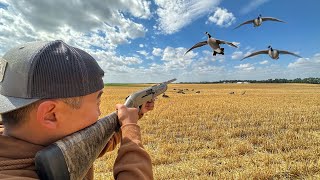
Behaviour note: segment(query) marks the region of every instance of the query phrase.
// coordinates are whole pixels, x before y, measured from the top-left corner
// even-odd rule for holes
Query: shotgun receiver
[[[35,157],[35,163],[36,171],[40,179],[45,180],[76,180],[83,179],[87,172],[106,145],[116,130],[119,130],[120,126],[117,114],[117,112],[114,112],[100,119],[95,123],[83,129],[65,137],[46,147],[37,153]],[[155,85],[134,93],[127,97],[125,104],[128,107],[133,107],[137,108],[146,102],[151,100],[157,96],[163,93],[167,90],[167,85],[177,79],[173,79],[168,81]]]

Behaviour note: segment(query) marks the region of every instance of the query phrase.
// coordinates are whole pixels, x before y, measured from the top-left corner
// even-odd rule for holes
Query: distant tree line
[[[305,78],[287,79],[281,78],[283,79],[276,79],[258,80],[224,80],[216,81],[208,82],[210,81],[192,82],[180,82],[183,84],[195,83],[204,84],[210,84],[227,83],[236,83],[240,82],[255,83],[301,83],[316,84],[320,84],[320,78],[308,77],[310,78]]]

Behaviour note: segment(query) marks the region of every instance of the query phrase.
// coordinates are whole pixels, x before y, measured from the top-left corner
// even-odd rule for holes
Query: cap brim
[[[23,107],[28,105],[41,99],[27,99],[21,98],[11,97],[0,95],[0,114],[6,113]]]

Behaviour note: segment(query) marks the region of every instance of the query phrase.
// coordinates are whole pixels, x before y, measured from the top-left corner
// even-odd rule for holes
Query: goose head
[[[211,35],[207,32],[204,33],[209,37],[207,38],[211,38]]]
[[[270,49],[272,52],[273,49],[269,44],[268,49]]]

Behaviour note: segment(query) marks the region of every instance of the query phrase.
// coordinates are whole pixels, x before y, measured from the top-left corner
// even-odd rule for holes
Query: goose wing
[[[285,23],[286,22],[279,19],[271,17],[262,17],[262,21],[276,21]]]
[[[236,48],[237,48],[239,47],[234,44],[233,43],[222,40],[215,39],[217,40],[215,41],[219,44],[227,44]]]
[[[302,57],[294,53],[287,51],[282,50],[278,50],[279,53],[282,54],[289,54],[297,57],[302,58]]]
[[[248,58],[256,55],[263,54],[268,54],[268,50],[259,50],[261,51],[257,51],[250,54],[241,59],[241,61],[245,59],[246,58]]]
[[[185,54],[192,50],[193,49],[203,46],[208,44],[207,41],[203,41],[201,42],[200,42],[196,44],[189,49],[187,50]]]
[[[244,22],[236,27],[234,29],[238,28],[243,25],[253,23],[254,20],[249,20],[245,22]]]

